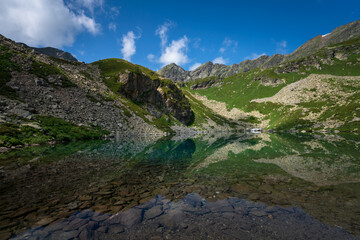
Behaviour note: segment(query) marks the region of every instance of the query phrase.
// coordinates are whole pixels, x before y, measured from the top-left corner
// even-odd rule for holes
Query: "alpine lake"
[[[255,134],[224,135],[220,133],[185,139],[171,138],[161,139],[155,142],[145,139],[108,141],[78,142],[62,145],[28,147],[0,154],[0,239],[213,239],[360,239],[360,136],[356,134],[328,135],[316,134],[269,134],[265,133]]]

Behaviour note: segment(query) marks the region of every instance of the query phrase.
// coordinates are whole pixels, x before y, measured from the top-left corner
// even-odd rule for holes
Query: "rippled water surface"
[[[356,135],[319,135],[259,134],[257,135],[223,136],[214,135],[180,140],[163,139],[155,142],[143,140],[108,142],[89,142],[23,149],[1,154],[0,171],[0,239],[203,239],[358,239],[360,233],[360,137]]]

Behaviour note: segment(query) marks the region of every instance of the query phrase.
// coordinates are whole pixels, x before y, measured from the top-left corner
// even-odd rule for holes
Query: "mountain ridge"
[[[318,50],[324,47],[343,42],[360,35],[360,20],[358,20],[335,28],[331,33],[324,35],[318,35],[301,45],[293,52],[287,55],[275,54],[271,56],[263,55],[256,59],[252,60],[247,59],[237,64],[228,65],[209,62],[203,64],[197,68],[191,71],[187,71],[174,63],[163,67],[157,72],[164,77],[169,78],[177,82],[190,81],[201,78],[206,78],[211,76],[215,76],[225,78],[242,72],[246,72],[259,67],[263,69],[274,67],[282,63],[299,59],[305,57]]]
[[[37,52],[41,54],[47,55],[47,56],[56,58],[68,61],[77,62],[79,62],[78,59],[77,59],[70,53],[57,48],[51,47],[46,47],[40,48],[28,46],[27,44],[20,42],[16,43],[22,45],[25,47],[32,49]]]

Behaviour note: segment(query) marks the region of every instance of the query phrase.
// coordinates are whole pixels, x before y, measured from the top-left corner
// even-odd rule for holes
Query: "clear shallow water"
[[[1,238],[42,239],[132,238],[137,239],[187,238],[242,239],[287,239],[291,238],[355,239],[360,233],[360,137],[356,135],[339,136],[335,135],[322,136],[318,135],[262,134],[237,136],[207,136],[200,138],[177,141],[163,140],[153,143],[148,141],[96,142],[79,143],[49,147],[40,147],[2,155],[0,174],[1,178],[0,227]]]

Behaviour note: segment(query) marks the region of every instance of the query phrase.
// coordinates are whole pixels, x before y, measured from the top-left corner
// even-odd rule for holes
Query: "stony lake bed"
[[[267,134],[221,136],[213,135],[177,140],[166,138],[153,142],[145,140],[99,141],[79,142],[63,145],[30,147],[1,154],[0,181],[0,234],[0,239],[205,239],[358,239],[360,235],[360,136],[356,134],[347,135]]]

